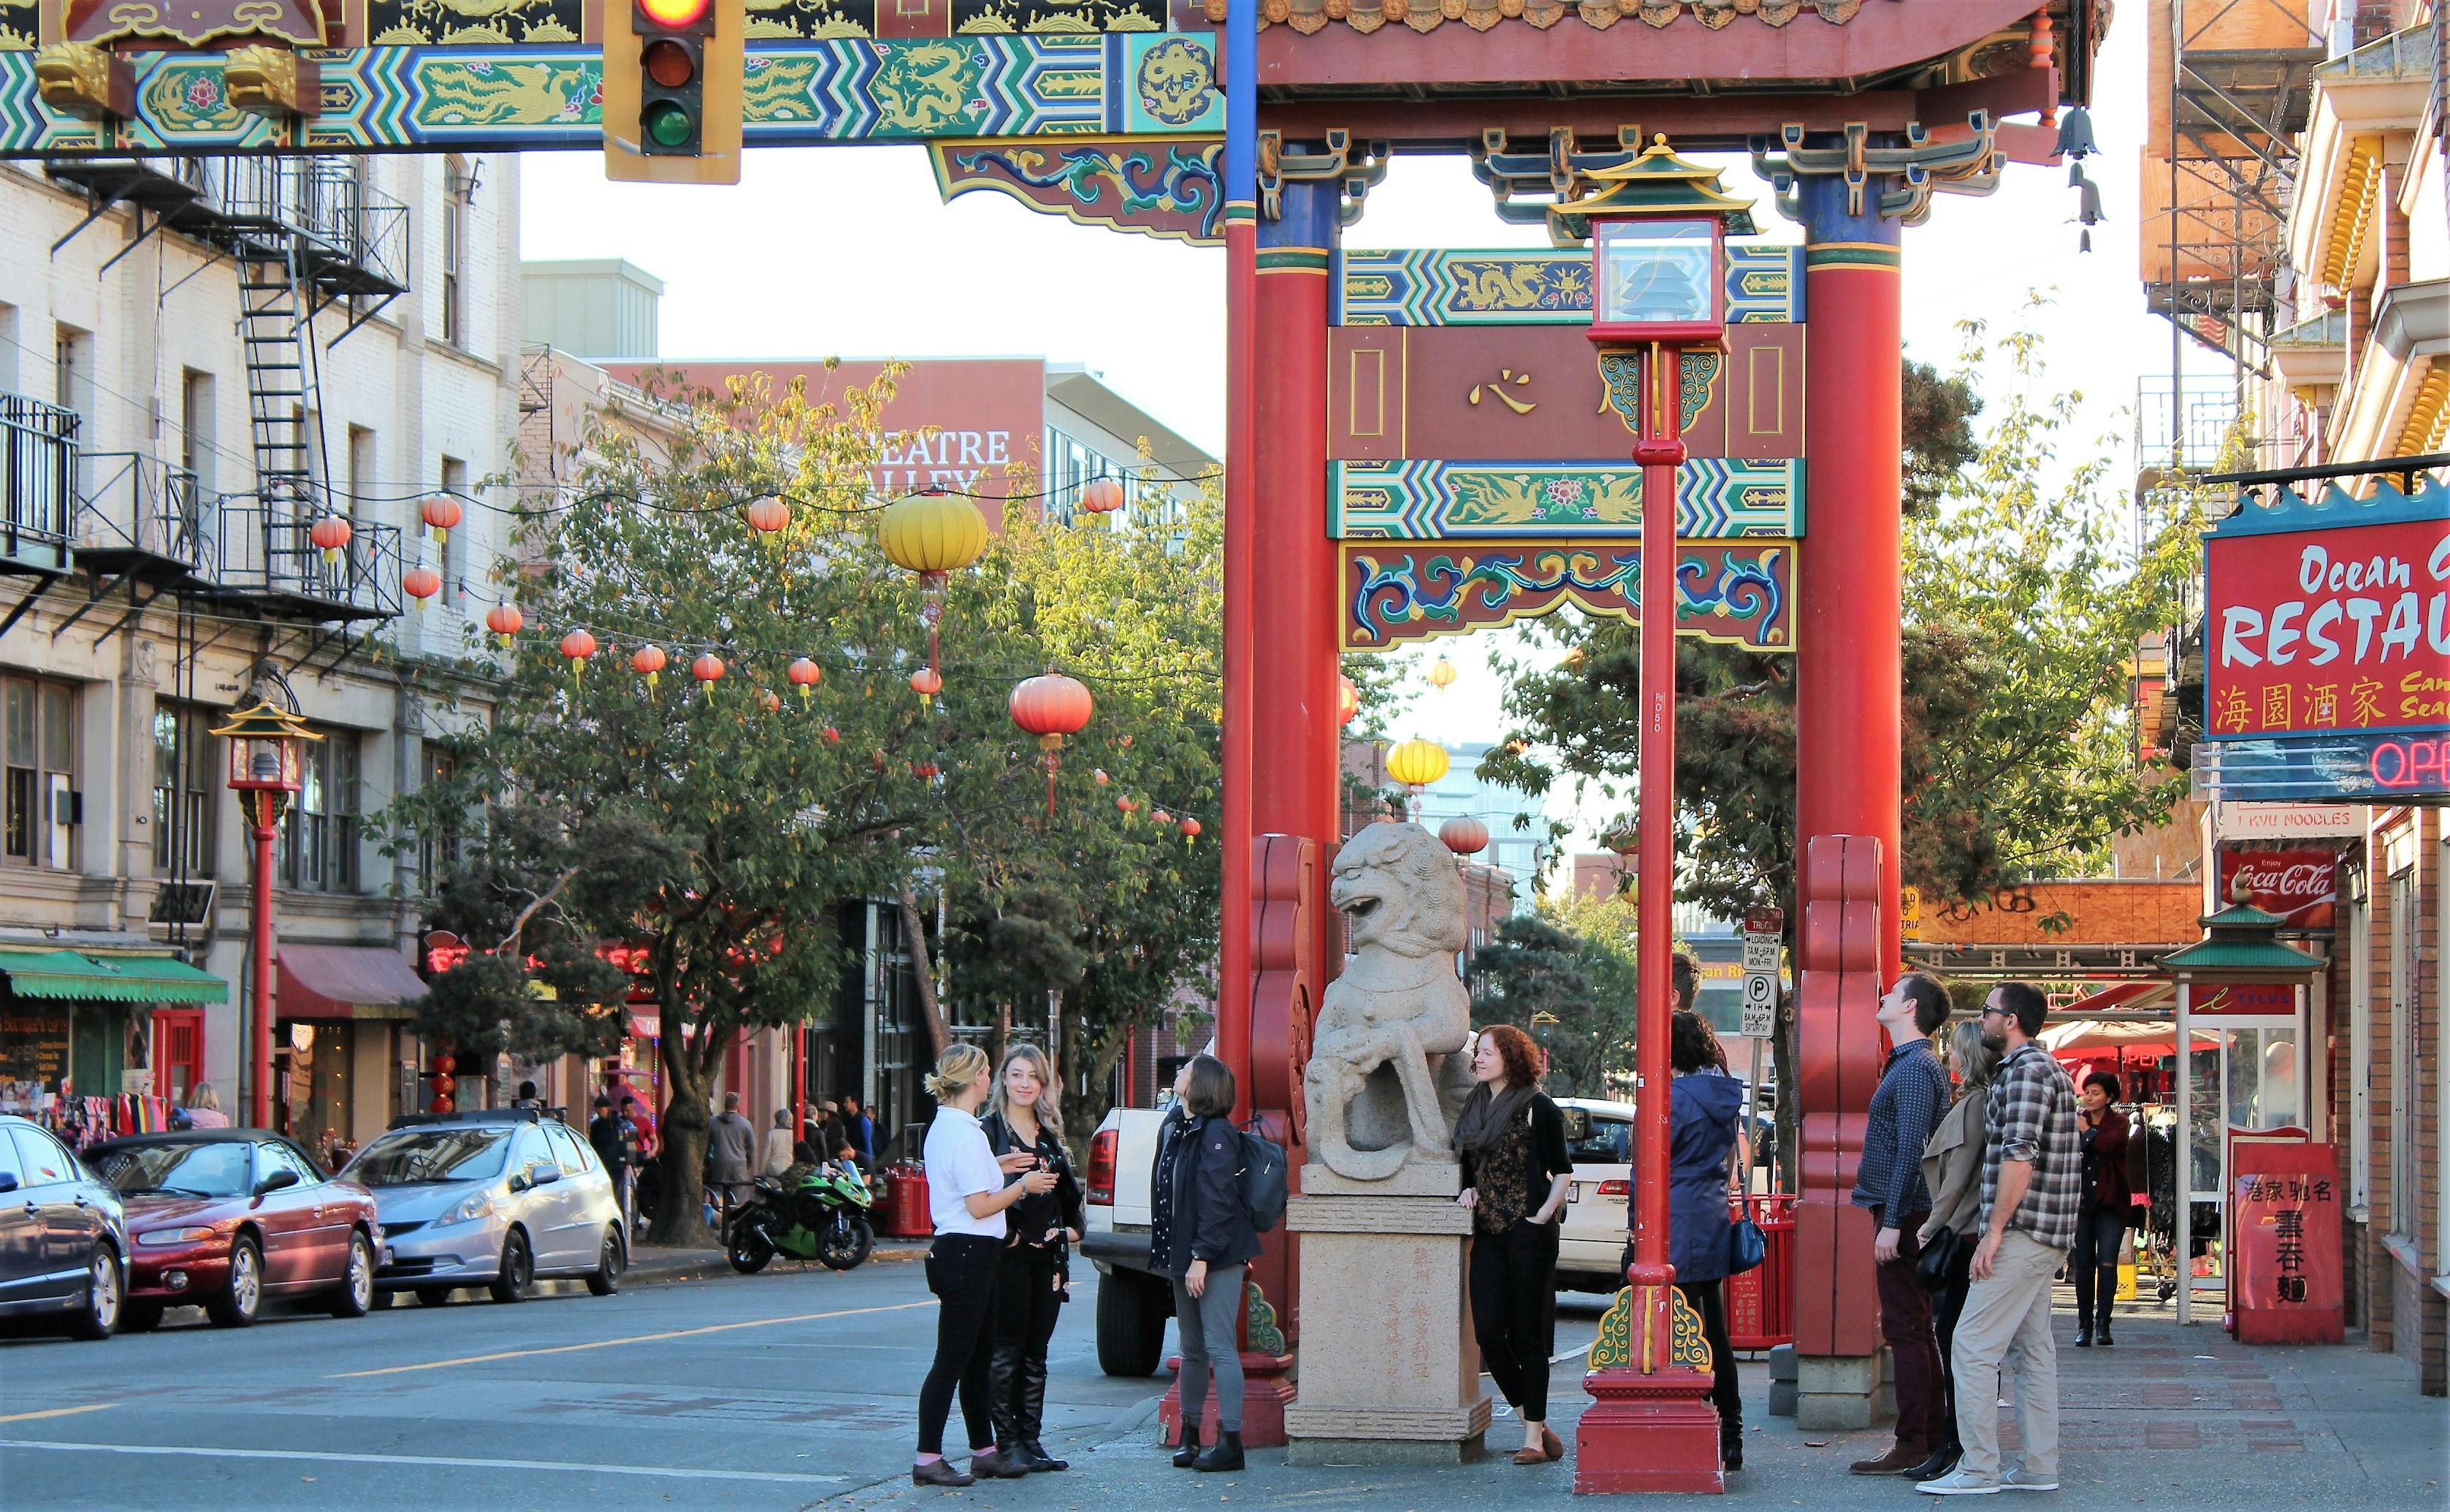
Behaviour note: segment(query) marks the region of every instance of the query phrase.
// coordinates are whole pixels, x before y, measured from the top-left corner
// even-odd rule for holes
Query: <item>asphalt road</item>
[[[613,1298],[556,1294],[510,1308],[465,1299],[440,1308],[406,1305],[353,1321],[278,1310],[248,1331],[212,1330],[199,1320],[94,1345],[29,1336],[0,1339],[0,1505],[20,1508],[244,1508],[670,1507],[797,1508],[907,1483],[915,1398],[932,1350],[934,1312],[918,1262],[882,1257],[847,1274],[798,1270],[628,1289]],[[1095,1273],[1085,1266],[1051,1350],[1046,1442],[1092,1474],[1058,1478],[1090,1493],[1099,1442],[1146,1453],[1155,1430],[1141,1427],[1166,1379],[1118,1380],[1099,1373],[1094,1357]],[[1558,1349],[1583,1349],[1595,1330],[1599,1299],[1567,1299],[1561,1309]]]

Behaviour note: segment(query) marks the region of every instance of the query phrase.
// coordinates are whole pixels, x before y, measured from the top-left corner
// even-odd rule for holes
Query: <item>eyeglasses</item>
[[[2002,1007],[1987,1005],[1982,1010],[1981,1017],[1986,1018],[1995,1015],[2002,1017],[2013,1017],[2012,1011]]]

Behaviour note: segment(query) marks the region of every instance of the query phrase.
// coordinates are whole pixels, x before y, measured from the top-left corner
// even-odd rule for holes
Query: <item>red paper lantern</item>
[[[1485,823],[1469,816],[1459,816],[1447,821],[1438,833],[1440,838],[1457,856],[1474,855],[1485,849],[1489,840],[1489,832]]]
[[[1151,817],[1153,822],[1160,826],[1165,826],[1173,824],[1172,816],[1162,808],[1153,809]]]
[[[1096,784],[1101,786],[1109,785],[1111,779],[1108,773],[1103,769],[1093,769],[1093,778]]]
[[[710,652],[704,652],[694,659],[690,669],[692,676],[708,688],[710,694],[713,685],[725,676],[727,669],[721,658]]]
[[[814,687],[822,680],[822,671],[818,665],[809,658],[803,656],[794,660],[787,669],[787,678],[797,687],[805,706],[808,703]]]
[[[1040,737],[1047,777],[1049,817],[1055,813],[1056,783],[1063,739],[1083,729],[1094,713],[1094,700],[1085,686],[1070,676],[1051,672],[1024,680],[1015,688],[1007,704],[1011,719],[1019,728]]]
[[[655,687],[660,670],[668,664],[667,654],[658,647],[651,643],[643,646],[632,654],[631,661],[633,670],[644,676],[651,690]]]
[[[768,497],[755,500],[747,506],[744,512],[747,523],[755,531],[768,534],[781,531],[789,523],[791,512],[788,505],[779,497]]]
[[[1349,675],[1338,673],[1340,723],[1348,724],[1356,717],[1360,709],[1360,698],[1357,686]]]
[[[1126,816],[1138,810],[1138,804],[1128,796],[1118,796],[1116,800],[1116,807]]]
[[[1125,492],[1120,482],[1114,477],[1100,476],[1090,480],[1081,486],[1079,504],[1085,511],[1094,514],[1104,514],[1120,509],[1125,501]]]
[[[1204,828],[1196,818],[1186,816],[1180,820],[1178,827],[1187,843],[1196,840]]]
[[[487,612],[486,625],[496,636],[500,645],[507,649],[523,627],[524,621],[522,613],[515,605],[501,601]]]
[[[574,674],[578,669],[579,666],[594,654],[598,648],[595,638],[583,628],[570,630],[562,639],[559,646],[560,653],[572,661]]]
[[[346,518],[336,515],[326,515],[317,520],[309,532],[311,542],[321,550],[327,565],[336,564],[353,536],[353,528]]]
[[[447,541],[448,531],[458,526],[463,518],[463,510],[458,501],[449,494],[436,494],[424,500],[419,511],[424,524],[434,531],[438,543]]]
[[[778,711],[782,706],[780,696],[769,688],[760,690],[760,705],[765,711],[770,714]]]
[[[823,737],[827,744],[832,745],[839,744],[841,739],[840,731],[835,727],[828,726],[823,730]]]
[[[941,674],[932,669],[923,669],[911,674],[908,680],[909,685],[920,697],[924,708],[928,706],[935,695],[941,691],[943,685]]]
[[[438,572],[420,563],[403,572],[400,582],[401,591],[420,604],[438,594],[442,585],[442,578]]]

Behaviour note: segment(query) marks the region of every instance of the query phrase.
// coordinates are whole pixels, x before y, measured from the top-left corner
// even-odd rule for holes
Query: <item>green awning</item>
[[[97,958],[68,950],[31,950],[0,948],[0,972],[17,998],[141,1003],[216,1003],[227,1001],[228,986],[224,980],[167,955],[138,955]]]

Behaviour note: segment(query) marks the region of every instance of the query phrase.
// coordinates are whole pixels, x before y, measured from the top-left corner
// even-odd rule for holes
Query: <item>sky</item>
[[[1031,356],[1085,363],[1148,413],[1220,456],[1224,432],[1223,252],[1078,226],[986,192],[942,204],[924,148],[866,147],[751,151],[739,188],[609,184],[594,153],[532,154],[523,159],[522,245],[531,260],[622,257],[664,280],[662,355],[749,358]],[[2136,178],[2146,115],[2142,7],[2113,25],[2100,58],[2092,119],[2102,153],[2085,163],[2110,219],[2092,228],[2092,252],[2081,255],[2066,169],[2011,165],[1990,198],[1939,197],[1928,223],[1904,232],[1905,350],[1947,371],[1958,363],[1961,321],[2043,334],[2041,385],[2082,394],[2077,435],[2110,438],[2101,449],[2128,472],[2138,378],[2168,375],[2170,327],[2145,312],[2138,269]],[[1348,247],[1546,245],[1541,228],[1502,223],[1462,158],[1398,158],[1346,237]],[[1438,643],[1416,658],[1422,668],[1444,653],[1463,673],[1444,694],[1423,690],[1394,721],[1395,732],[1461,744],[1503,728],[1502,688],[1484,653],[1521,643],[1505,630]],[[1587,839],[1622,811],[1611,798],[1556,792],[1548,806]],[[1726,189],[1762,197],[1757,219],[1770,240],[1800,240],[1767,204],[1767,187],[1731,158]],[[2212,360],[2190,353],[2191,371],[2207,372]]]

